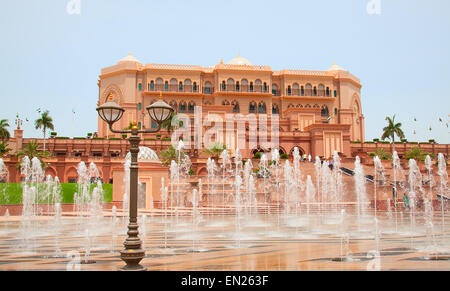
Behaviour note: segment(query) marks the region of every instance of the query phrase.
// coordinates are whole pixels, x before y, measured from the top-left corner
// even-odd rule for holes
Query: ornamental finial
[[[135,121],[133,121],[132,124],[132,130],[138,130],[137,122]]]

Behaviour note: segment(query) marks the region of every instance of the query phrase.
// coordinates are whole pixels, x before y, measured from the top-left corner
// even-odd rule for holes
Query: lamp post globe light
[[[147,269],[138,263],[145,257],[145,252],[142,248],[142,243],[138,235],[137,212],[138,168],[138,162],[139,144],[141,140],[138,134],[143,133],[155,133],[161,130],[161,124],[169,118],[174,111],[172,107],[162,100],[162,92],[158,101],[146,108],[150,116],[159,126],[153,129],[139,130],[135,120],[131,130],[113,130],[113,124],[121,119],[125,110],[112,100],[112,93],[108,97],[108,101],[100,106],[96,109],[99,115],[109,126],[110,131],[114,133],[127,134],[131,134],[129,139],[130,145],[131,160],[130,171],[130,193],[128,235],[124,243],[124,248],[121,252],[121,259],[127,264],[121,270],[137,271]]]

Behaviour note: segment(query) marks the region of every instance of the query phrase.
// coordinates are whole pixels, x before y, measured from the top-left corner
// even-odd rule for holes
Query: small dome
[[[332,67],[329,67],[331,68],[327,71],[345,71],[345,69],[344,69],[335,63],[334,63]]]
[[[121,59],[122,60],[118,62],[120,63],[127,62],[135,62],[139,63],[139,61],[133,56],[132,55],[130,52],[129,55]]]
[[[138,161],[142,161],[146,162],[150,161],[155,162],[159,162],[159,159],[155,151],[147,147],[140,146],[139,149],[138,157]],[[125,160],[130,160],[131,158],[131,154],[129,151],[126,156]]]
[[[235,58],[229,61],[228,64],[235,65],[251,65],[250,61],[246,59],[241,57],[239,53],[238,57]]]

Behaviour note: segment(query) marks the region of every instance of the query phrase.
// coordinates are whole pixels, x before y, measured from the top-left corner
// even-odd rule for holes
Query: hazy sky
[[[369,14],[366,7],[369,0],[253,1],[208,1],[80,0],[80,14],[69,14],[66,7],[69,0],[0,0],[0,99],[0,119],[7,118],[13,126],[16,114],[31,121],[24,125],[25,137],[39,137],[43,134],[34,129],[33,122],[38,116],[37,108],[50,110],[59,136],[72,136],[72,107],[76,110],[74,136],[82,136],[97,130],[97,113],[95,109],[98,96],[97,80],[101,69],[114,64],[130,52],[143,63],[167,63],[209,66],[237,57],[238,51],[255,65],[270,65],[273,70],[289,69],[326,70],[335,62],[362,80],[362,109],[365,116],[366,140],[380,137],[386,116],[396,114],[409,140],[423,141],[433,138],[448,143],[448,130],[445,126],[450,109],[450,91],[448,87],[450,79],[450,0],[380,0],[381,14]],[[417,136],[412,135],[415,126],[417,130]]]

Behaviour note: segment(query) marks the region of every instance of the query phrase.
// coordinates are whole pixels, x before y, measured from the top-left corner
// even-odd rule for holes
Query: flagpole
[[[74,128],[75,116],[75,112],[73,108],[72,111],[72,140],[74,137]]]

